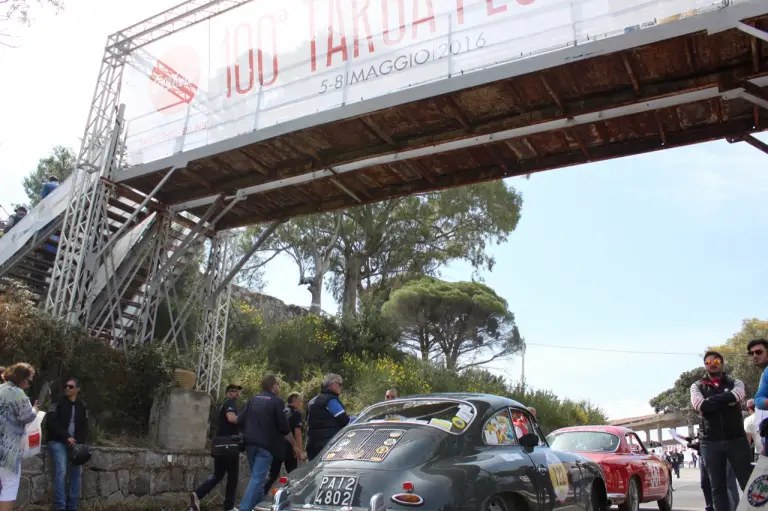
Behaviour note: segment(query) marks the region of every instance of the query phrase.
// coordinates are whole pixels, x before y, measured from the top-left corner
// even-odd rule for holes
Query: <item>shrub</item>
[[[170,384],[174,358],[171,354],[150,346],[131,349],[128,354],[111,348],[102,341],[89,336],[81,329],[49,316],[33,305],[24,290],[14,286],[11,293],[0,297],[0,366],[22,361],[34,365],[37,374],[30,392],[32,402],[36,400],[44,382],[49,382],[53,398],[57,396],[67,378],[74,377],[80,379],[83,399],[87,402],[95,428],[113,434],[142,434],[146,432],[153,398],[156,391]]]

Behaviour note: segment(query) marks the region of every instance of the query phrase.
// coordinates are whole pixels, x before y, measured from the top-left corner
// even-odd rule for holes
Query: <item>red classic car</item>
[[[629,429],[615,426],[579,426],[560,429],[550,434],[547,438],[550,447],[555,450],[581,454],[598,463],[604,472],[608,495],[611,502],[618,505],[621,511],[637,511],[642,503],[657,501],[660,511],[672,511],[673,500],[672,479],[669,465],[665,461],[649,452],[635,432]]]

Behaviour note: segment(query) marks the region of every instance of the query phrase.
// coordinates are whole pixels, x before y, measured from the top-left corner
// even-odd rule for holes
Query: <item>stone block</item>
[[[125,494],[129,494],[130,480],[130,470],[119,470],[117,473],[118,486],[121,491]]]
[[[112,472],[98,472],[99,481],[98,481],[99,497],[106,497],[110,496],[114,493],[119,490],[117,477],[116,473]]]
[[[177,467],[186,468],[187,468],[189,464],[189,460],[190,456],[186,454],[179,454],[174,460],[173,465]]]
[[[22,507],[30,503],[31,489],[32,484],[29,477],[25,476],[21,476],[16,500],[15,505],[17,508]]]
[[[82,483],[82,499],[91,499],[96,497],[99,495],[98,486],[98,477],[99,473],[94,471],[88,470],[84,470],[83,474]]]
[[[184,490],[189,492],[194,490],[197,486],[196,481],[197,483],[197,471],[193,470],[186,470],[184,473]]]
[[[118,504],[124,500],[124,496],[122,492],[118,490],[110,495],[103,501],[106,506]]]
[[[171,451],[201,450],[205,448],[209,424],[208,424],[211,396],[206,392],[175,388],[170,393],[155,399],[150,420],[150,431],[149,438],[152,443]]]
[[[93,470],[107,471],[128,470],[135,468],[136,464],[136,454],[128,452],[116,452],[100,449],[94,449],[91,460],[89,462],[89,468]]]
[[[150,451],[146,451],[144,454],[144,467],[149,469],[153,469],[160,468],[164,466],[164,456],[160,454]]]
[[[43,473],[44,465],[44,460],[42,456],[33,456],[35,457],[25,458],[22,461],[22,473],[26,475],[37,475]]]
[[[139,496],[147,496],[151,494],[151,473],[147,471],[138,471],[131,473],[128,493]]]
[[[31,487],[30,502],[35,504],[42,503],[48,500],[49,487],[48,478],[44,475],[40,474],[32,477],[30,477]]]
[[[199,469],[204,467],[204,460],[202,456],[192,455],[189,458],[188,467],[191,469]]]
[[[170,472],[166,470],[161,470],[153,473],[151,481],[151,492],[152,496],[168,492],[170,491]]]
[[[184,469],[177,467],[171,468],[170,485],[170,491],[176,492],[183,491],[185,486],[184,481]]]

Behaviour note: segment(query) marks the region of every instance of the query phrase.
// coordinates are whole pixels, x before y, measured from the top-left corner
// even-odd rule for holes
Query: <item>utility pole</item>
[[[526,346],[527,345],[523,344],[522,351],[522,366],[521,383],[523,391],[525,390],[525,364]]]

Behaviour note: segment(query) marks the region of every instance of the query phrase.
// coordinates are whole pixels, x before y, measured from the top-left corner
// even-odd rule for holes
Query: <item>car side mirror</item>
[[[535,447],[539,445],[539,439],[537,435],[532,433],[529,433],[522,436],[519,441],[520,444],[527,453],[529,453],[533,451]]]

